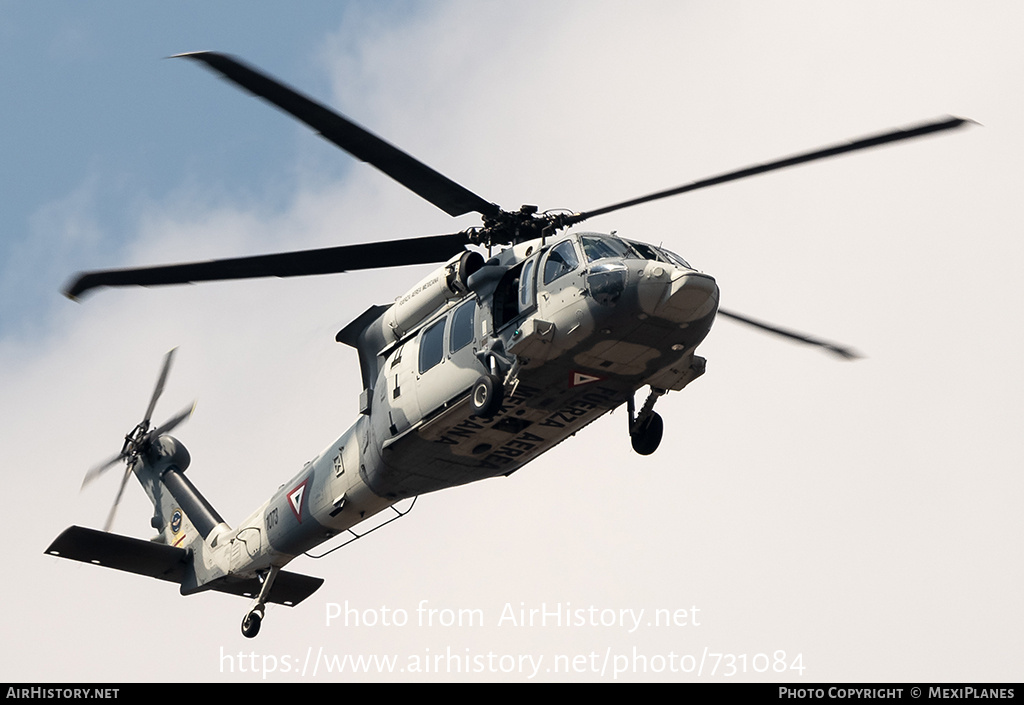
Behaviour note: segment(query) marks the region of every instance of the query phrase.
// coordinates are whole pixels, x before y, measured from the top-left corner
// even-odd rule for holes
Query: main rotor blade
[[[831,353],[848,360],[856,359],[862,357],[850,348],[771,325],[719,308],[718,314],[774,334],[804,343],[820,347]]]
[[[637,198],[597,209],[580,213],[568,218],[571,223],[581,222],[586,219],[636,205],[768,172],[860,150],[918,137],[946,130],[958,128],[974,121],[953,117],[948,117],[941,120],[922,124],[908,129],[897,129],[874,136],[795,155],[770,162],[751,166]]]
[[[489,202],[329,108],[299,93],[290,87],[231,56],[215,52],[182,53],[175,56],[202,62],[242,88],[278,107],[314,129],[324,138],[361,160],[369,163],[420,196],[454,217],[475,211],[485,215],[496,215],[500,210],[498,206]]]
[[[86,291],[100,287],[153,286],[181,284],[206,281],[269,277],[286,277],[338,273],[356,270],[444,262],[462,250],[471,241],[466,233],[451,234],[408,239],[216,260],[147,267],[93,271],[78,274],[68,285],[64,292],[67,297],[77,301]]]

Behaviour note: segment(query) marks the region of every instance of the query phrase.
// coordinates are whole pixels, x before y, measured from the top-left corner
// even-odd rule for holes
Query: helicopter
[[[390,509],[398,518],[405,515],[395,505],[431,492],[513,473],[612,410],[626,405],[627,433],[637,454],[654,454],[663,438],[664,420],[653,408],[661,397],[684,388],[705,373],[706,360],[696,352],[719,315],[851,360],[857,356],[853,349],[721,309],[716,281],[667,248],[616,235],[575,229],[581,222],[629,207],[797,165],[962,127],[971,120],[948,117],[747,167],[588,211],[544,211],[533,205],[504,210],[331,109],[231,55],[207,51],[176,55],[200,64],[301,121],[341,149],[371,165],[453,217],[478,212],[483,224],[456,233],[199,262],[83,272],[73,278],[63,293],[73,300],[101,287],[158,286],[217,280],[318,275],[366,269],[433,264],[435,269],[389,305],[373,305],[338,332],[335,340],[356,349],[362,383],[356,422],[233,529],[184,474],[192,461],[186,447],[169,433],[192,414],[191,406],[160,425],[152,425],[153,412],[167,380],[175,351],[167,353],[142,421],[126,435],[120,453],[87,472],[82,487],[123,461],[124,474],[103,530],[69,526],[45,551],[51,555],[96,564],[177,583],[183,596],[213,590],[251,598],[240,629],[250,639],[258,634],[268,603],[296,606],[318,589],[324,580],[283,570],[291,560],[344,533],[359,539],[364,522]],[[155,507],[150,526],[159,534],[149,541],[110,533],[116,508],[133,474]]]

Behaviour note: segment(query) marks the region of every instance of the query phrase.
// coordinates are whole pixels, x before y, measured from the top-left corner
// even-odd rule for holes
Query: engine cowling
[[[397,299],[384,315],[383,320],[385,334],[389,334],[396,340],[404,336],[412,329],[450,301],[464,297],[468,290],[467,283],[468,277],[484,265],[483,256],[477,252],[467,251],[454,257],[443,266],[431,273],[405,294]]]

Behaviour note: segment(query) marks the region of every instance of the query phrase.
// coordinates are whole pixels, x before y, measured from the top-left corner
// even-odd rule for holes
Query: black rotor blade
[[[586,219],[636,205],[784,168],[860,150],[866,149],[960,127],[974,121],[953,117],[948,117],[941,120],[922,124],[911,128],[894,130],[877,135],[783,158],[775,161],[751,166],[670,189],[593,210],[580,213],[569,217],[570,223],[577,223]]]
[[[144,427],[148,428],[156,403],[161,395],[166,381],[176,348],[172,348],[165,356],[160,375],[152,395],[145,415],[142,424]]]
[[[496,215],[500,210],[498,206],[489,202],[329,108],[301,94],[279,81],[231,56],[215,52],[183,53],[175,56],[202,62],[239,86],[273,104],[314,129],[324,138],[361,160],[367,162],[450,215],[457,216],[474,211],[486,215]]]
[[[451,234],[272,254],[148,267],[105,270],[80,273],[66,287],[64,294],[75,301],[85,292],[98,287],[149,286],[169,285],[208,281],[268,277],[286,277],[338,273],[347,271],[444,262],[462,250],[471,240],[466,233]]]
[[[82,490],[90,483],[119,462],[127,457],[127,452],[122,452],[106,461],[91,468],[84,477],[81,487]]]
[[[187,407],[180,412],[178,414],[152,430],[147,435],[146,442],[150,442],[160,437],[160,436],[168,433],[190,417],[194,411],[196,405],[195,401],[191,406]]]
[[[114,518],[125,488],[132,473],[132,467],[129,465],[126,469],[121,481],[119,488],[104,525],[104,531],[109,532],[112,526]]]
[[[862,357],[850,348],[795,332],[764,323],[720,308],[718,314],[755,327],[765,331],[797,341],[819,347],[831,353],[848,360],[856,359]]]

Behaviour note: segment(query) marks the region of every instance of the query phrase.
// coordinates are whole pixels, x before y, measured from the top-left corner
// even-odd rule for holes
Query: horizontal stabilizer
[[[71,526],[61,533],[46,550],[47,554],[103,566],[178,583],[183,579],[188,568],[188,552],[183,549],[153,542],[77,526]]]
[[[47,554],[102,566],[181,584],[191,570],[189,552],[184,549],[102,531],[75,526],[71,526],[61,533],[46,550]],[[283,571],[277,575],[266,602],[294,606],[315,592],[323,583],[324,579]],[[228,576],[203,585],[200,590],[211,590],[255,599],[260,589],[260,582],[255,578],[247,579]]]
[[[291,606],[295,606],[316,591],[323,583],[325,579],[284,571],[280,571],[275,579],[266,602]],[[254,599],[259,593],[262,584],[255,578],[247,579],[225,577],[207,584],[203,588]]]

